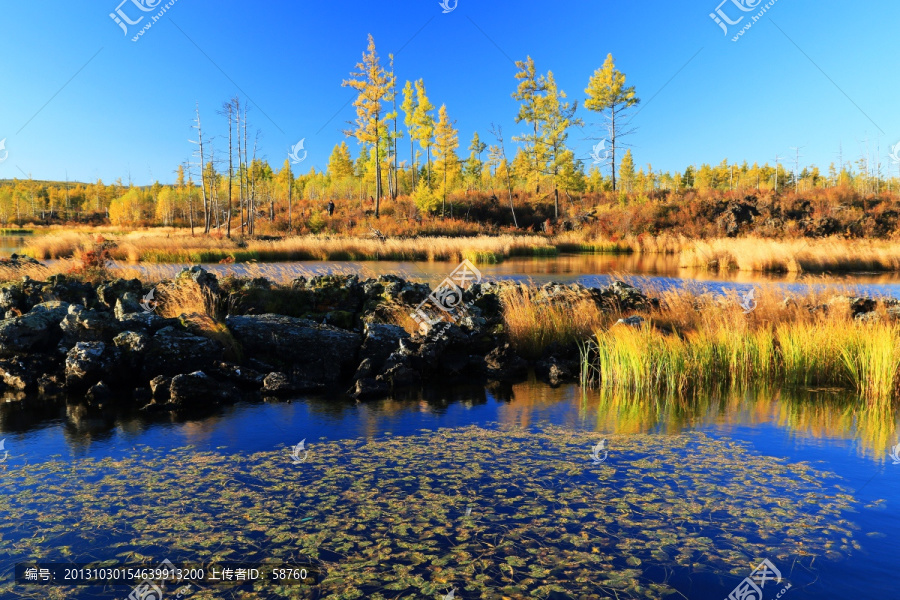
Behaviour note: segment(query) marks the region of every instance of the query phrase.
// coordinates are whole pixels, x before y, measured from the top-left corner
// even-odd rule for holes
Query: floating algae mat
[[[290,448],[248,455],[221,455],[184,448],[170,453],[147,448],[127,459],[56,461],[28,466],[10,465],[2,475],[0,542],[5,550],[0,598],[125,598],[131,589],[31,588],[9,583],[12,563],[26,561],[148,563],[311,561],[324,565],[324,577],[317,589],[290,587],[203,588],[190,598],[341,598],[435,598],[456,589],[455,598],[683,598],[670,586],[670,574],[745,577],[764,557],[782,566],[788,582],[792,564],[811,565],[817,557],[838,560],[859,548],[845,514],[857,503],[832,475],[751,452],[745,445],[693,433],[675,436],[633,435],[609,436],[608,454],[590,455],[598,436],[561,428],[497,430],[472,426],[405,437],[307,444],[303,462],[293,461]]]

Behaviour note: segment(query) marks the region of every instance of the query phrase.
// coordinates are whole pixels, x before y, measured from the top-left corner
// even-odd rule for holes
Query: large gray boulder
[[[198,371],[187,374],[179,374],[172,378],[169,390],[169,404],[179,408],[185,408],[207,406],[237,401],[240,397],[238,391],[231,386],[222,383],[210,377],[202,371]]]
[[[99,301],[110,310],[114,309],[119,299],[122,299],[129,292],[133,298],[135,296],[141,297],[144,293],[142,283],[137,279],[126,280],[120,278],[109,282],[105,282],[97,286],[96,290]]]
[[[191,334],[183,330],[170,326],[159,330],[152,337],[144,354],[143,369],[143,379],[148,381],[159,375],[171,376],[186,372],[201,371],[210,367],[216,362],[222,360],[223,346],[207,338]]]
[[[24,315],[8,319],[0,320],[0,355],[12,355],[31,352],[55,346],[63,335],[59,325],[67,313],[70,304],[63,302],[46,302],[37,305]]]
[[[115,347],[119,352],[123,360],[123,366],[126,366],[131,374],[136,375],[138,374],[143,363],[144,354],[150,345],[151,337],[149,334],[142,331],[126,331],[119,334],[112,340]]]
[[[358,333],[318,324],[312,321],[278,315],[267,314],[258,316],[236,316],[227,318],[226,323],[232,334],[242,347],[244,355],[279,366],[283,372],[290,374],[293,380],[311,384],[332,384],[338,382],[343,374],[350,373],[357,365],[362,339]]]
[[[69,306],[67,314],[59,325],[64,335],[64,339],[72,343],[84,341],[111,341],[123,328],[111,312],[99,311],[87,309],[83,305],[74,304]]]
[[[388,324],[371,324],[366,325],[365,335],[360,352],[360,360],[369,359],[376,369],[380,368],[391,354],[400,349],[401,340],[405,342],[410,339],[410,335],[400,326]]]
[[[99,341],[79,342],[67,353],[65,364],[66,386],[71,390],[84,390],[99,382],[113,373],[115,365],[115,361],[104,342]]]

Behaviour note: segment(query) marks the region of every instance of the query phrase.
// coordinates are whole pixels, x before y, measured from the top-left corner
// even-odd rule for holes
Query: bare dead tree
[[[233,160],[234,156],[233,147],[233,133],[235,117],[235,113],[233,101],[225,102],[220,113],[226,116],[228,120],[229,131],[228,148],[229,152],[228,163],[228,181],[227,179],[228,188],[227,192],[228,198],[227,223],[227,237],[231,239],[231,225],[233,205],[233,193],[232,189],[233,177]]]
[[[195,125],[191,127],[198,130],[198,140],[188,140],[199,146],[199,166],[205,222],[204,227],[204,234],[208,234],[210,230],[210,218],[209,203],[206,184],[204,175],[205,163],[204,146],[199,109],[199,102],[195,106],[196,117],[195,118]],[[193,222],[192,224],[192,236],[193,234]]]

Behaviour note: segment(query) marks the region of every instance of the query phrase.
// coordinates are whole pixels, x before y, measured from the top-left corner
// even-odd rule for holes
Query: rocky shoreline
[[[516,381],[526,378],[532,368],[540,379],[554,385],[578,378],[579,348],[552,346],[538,359],[527,360],[514,352],[503,332],[498,283],[479,284],[465,291],[466,315],[456,324],[447,323],[415,335],[390,322],[390,314],[409,313],[431,293],[429,286],[388,275],[362,281],[356,276],[331,275],[296,279],[289,285],[275,285],[266,279],[219,278],[200,267],[192,267],[165,284],[171,290],[191,286],[221,312],[218,321],[205,317],[215,328],[204,327],[189,315],[173,318],[161,317],[147,298],[152,288],[139,281],[118,279],[94,284],[57,274],[42,282],[30,279],[2,284],[0,295],[0,378],[5,386],[6,400],[24,399],[31,393],[87,400],[92,403],[128,402],[149,410],[170,410],[228,403],[247,397],[280,397],[329,390],[360,399],[383,397],[399,389],[444,382]],[[552,284],[542,287],[542,301],[551,302],[560,295],[583,294],[612,312],[648,308],[650,300],[634,288],[618,282],[606,288],[590,289],[577,285]]]
[[[504,330],[500,296],[504,282],[477,283],[462,294],[468,311],[457,323],[440,323],[426,332],[411,334],[392,322],[398,314],[410,314],[431,292],[430,286],[387,275],[362,281],[356,275],[330,275],[295,279],[288,285],[276,285],[263,278],[218,277],[200,267],[184,268],[173,280],[151,287],[138,280],[117,279],[94,284],[58,274],[40,282],[29,278],[0,285],[0,373],[6,401],[22,400],[35,393],[102,404],[120,402],[149,410],[176,410],[230,403],[246,398],[289,398],[300,394],[326,391],[360,400],[388,396],[394,392],[428,384],[507,382],[522,381],[533,371],[537,378],[552,385],[578,380],[581,364],[578,344],[549,344],[539,357],[522,357],[515,352]],[[536,289],[535,303],[549,303],[588,299],[626,325],[641,326],[644,314],[659,303],[621,281],[604,288],[587,288],[578,284],[548,284]],[[185,314],[173,319],[160,316],[150,290],[183,290],[203,299],[216,316]],[[875,299],[836,297],[831,301],[846,303],[857,320],[880,318]],[[888,315],[900,314],[897,301],[885,301]],[[829,310],[826,304],[808,310]]]

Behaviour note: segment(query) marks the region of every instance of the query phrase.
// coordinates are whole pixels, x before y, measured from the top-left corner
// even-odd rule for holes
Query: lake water
[[[724,273],[713,273],[701,270],[680,268],[678,258],[670,255],[638,255],[574,254],[547,258],[513,257],[498,264],[482,264],[476,265],[486,280],[506,279],[541,284],[550,282],[579,283],[590,287],[606,285],[616,279],[624,279],[644,289],[663,289],[675,286],[687,286],[712,290],[736,289],[745,290],[756,286],[776,284],[791,290],[811,285],[828,285],[851,288],[861,293],[900,297],[900,273],[849,273],[837,275],[771,274],[733,271]],[[437,261],[429,262],[372,261],[354,262],[332,262],[298,261],[281,263],[207,264],[202,266],[220,275],[261,276],[276,280],[288,280],[294,277],[331,273],[355,274],[363,278],[392,274],[412,280],[437,284],[457,267],[457,263]],[[151,279],[171,277],[185,265],[123,265],[123,268],[136,269],[149,275]]]
[[[900,440],[900,422],[894,410],[872,411],[839,390],[763,390],[706,394],[696,399],[619,396],[569,385],[556,388],[532,381],[519,384],[430,388],[374,402],[356,403],[338,392],[271,402],[245,402],[190,415],[149,415],[123,407],[96,407],[37,398],[0,403],[0,548],[0,598],[122,599],[132,593],[132,586],[39,588],[12,582],[13,564],[36,561],[156,566],[167,558],[178,564],[217,561],[300,563],[312,557],[326,569],[324,597],[418,598],[502,598],[726,598],[765,559],[780,571],[781,581],[764,581],[763,598],[794,599],[900,598],[895,580],[900,552],[900,469],[889,456]],[[670,258],[593,256],[519,259],[479,267],[486,277],[599,284],[626,274],[641,286],[699,285],[712,289],[755,286],[770,282],[791,286],[823,281],[683,272]],[[210,266],[220,272],[289,276],[334,271],[372,276],[391,272],[437,283],[455,267],[454,263],[326,263]],[[203,586],[167,591],[165,598],[308,598],[315,593],[309,587],[268,585],[236,591]],[[898,295],[895,275],[855,274],[832,280],[878,294]],[[155,273],[177,272],[178,266],[156,267]]]
[[[452,563],[472,559],[466,543],[492,548],[506,532],[519,542],[489,557],[514,569],[484,570],[498,590],[506,575],[526,592],[540,586],[541,576],[561,582],[547,597],[576,597],[587,589],[575,577],[568,583],[560,565],[545,572],[527,562],[538,548],[585,571],[624,577],[619,597],[661,597],[650,586],[662,584],[695,600],[722,600],[766,557],[782,572],[783,584],[766,586],[767,599],[791,583],[786,596],[799,599],[894,598],[900,519],[900,467],[888,458],[900,430],[895,412],[872,414],[834,391],[755,391],[691,400],[617,397],[572,386],[553,388],[533,381],[511,386],[442,388],[364,404],[333,396],[300,397],[291,402],[243,403],[189,416],[144,416],[132,410],[38,401],[0,405],[0,427],[9,456],[2,466],[0,506],[9,519],[0,532],[11,553],[0,560],[4,580],[9,579],[13,560],[54,559],[58,562],[126,561],[116,555],[129,550],[155,564],[167,558],[187,563],[204,559],[202,541],[185,543],[186,529],[211,527],[219,560],[297,559],[304,534],[316,538],[319,555],[332,561],[329,573],[337,577],[343,562],[363,565],[357,553],[370,545],[391,544],[395,551],[365,564],[368,576],[355,583],[368,597],[395,581],[396,567],[424,580],[443,581],[428,560],[414,566],[399,554],[404,542],[428,537],[429,526],[441,531],[431,553],[449,576],[436,589],[443,595],[456,586],[456,598],[481,598],[482,587]],[[346,509],[345,502],[355,506],[357,549],[329,547],[344,535],[325,516]],[[125,598],[130,587],[66,589],[65,598]],[[265,533],[253,538],[241,526],[274,511],[292,506],[284,523],[262,525]],[[190,478],[193,459],[205,465],[222,461],[228,469]],[[21,598],[31,589],[2,583],[0,598]],[[421,516],[414,503],[429,500],[448,514]],[[302,587],[282,596],[264,587],[258,598],[308,597]],[[260,498],[242,496],[238,489],[265,481]],[[310,459],[295,463],[292,448],[303,439]],[[770,480],[770,475],[787,467],[802,469],[785,481]],[[378,486],[356,490],[354,482],[374,473]],[[592,445],[608,439],[601,463],[592,459]],[[405,517],[424,528],[414,535],[399,526]],[[584,540],[583,552],[559,540],[567,535]],[[240,597],[208,590],[194,593],[197,598]],[[519,538],[512,525],[534,533],[535,541]],[[835,498],[844,498],[847,505],[823,507]],[[538,482],[534,496],[517,492]],[[529,507],[524,528],[519,503]],[[661,540],[642,540],[650,532],[658,532]],[[585,556],[604,560],[592,568]]]

